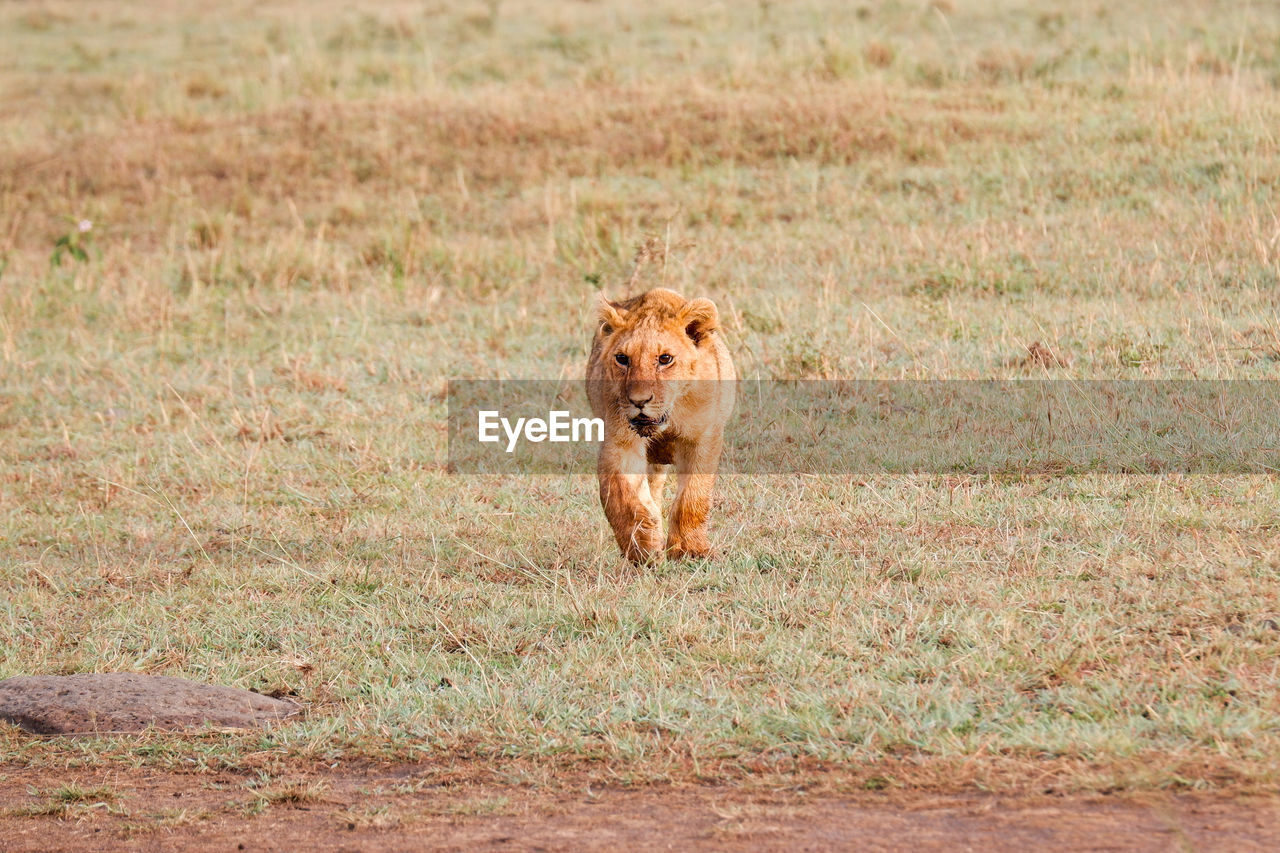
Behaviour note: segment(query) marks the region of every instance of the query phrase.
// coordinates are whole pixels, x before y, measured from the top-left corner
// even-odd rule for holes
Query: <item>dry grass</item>
[[[460,377],[561,377],[582,370],[590,296],[625,282],[635,246],[648,234],[693,246],[646,270],[646,279],[717,298],[743,374],[768,377],[1274,377],[1280,354],[1280,182],[1279,17],[1264,7],[1228,17],[1196,2],[1066,10],[1050,4],[685,4],[385,4],[365,15],[331,2],[202,13],[199,26],[183,4],[47,3],[4,7],[0,170],[0,551],[2,674],[96,670],[150,671],[297,694],[312,707],[308,721],[246,738],[47,745],[5,736],[5,756],[89,762],[102,753],[206,767],[276,756],[442,755],[605,761],[621,775],[762,773],[792,763],[903,764],[902,778],[940,761],[980,785],[1050,762],[1077,787],[1272,783],[1280,715],[1275,478],[1082,476],[1018,481],[923,477],[728,479],[715,523],[719,562],[639,571],[619,565],[586,480],[445,475],[443,381]]]
[[[29,794],[40,801],[29,805],[8,809],[9,814],[27,817],[52,817],[64,820],[72,819],[83,820],[94,816],[100,811],[117,816],[128,816],[128,810],[118,803],[118,794],[110,787],[102,786],[87,788],[75,783],[69,783],[49,791],[30,790]]]
[[[328,792],[328,784],[322,780],[293,780],[267,786],[257,791],[258,795],[268,803],[273,805],[286,804],[303,804],[321,801]]]

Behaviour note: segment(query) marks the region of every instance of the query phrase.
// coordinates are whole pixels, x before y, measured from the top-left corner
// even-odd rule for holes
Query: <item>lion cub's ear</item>
[[[625,323],[625,313],[607,299],[603,294],[599,294],[597,302],[597,317],[600,333],[606,335],[610,334]]]
[[[719,330],[719,320],[717,308],[713,302],[705,298],[697,298],[689,301],[680,311],[680,320],[685,327],[685,332],[696,345],[700,346],[711,333]]]

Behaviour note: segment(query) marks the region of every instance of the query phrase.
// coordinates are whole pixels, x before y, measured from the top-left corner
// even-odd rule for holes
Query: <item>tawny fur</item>
[[[587,368],[587,389],[593,412],[605,422],[605,435],[597,466],[602,505],[623,554],[635,563],[650,562],[663,558],[706,557],[711,551],[706,529],[715,477],[723,442],[723,431],[733,409],[736,375],[730,355],[720,335],[717,309],[709,299],[687,300],[671,290],[657,289],[621,302],[599,301],[597,324]],[[678,482],[665,542],[661,504],[663,484],[672,466]]]

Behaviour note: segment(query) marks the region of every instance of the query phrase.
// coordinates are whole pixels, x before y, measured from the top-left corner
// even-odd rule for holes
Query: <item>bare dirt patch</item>
[[[768,790],[724,785],[599,786],[586,776],[562,776],[548,784],[482,783],[421,766],[303,769],[277,777],[226,772],[188,773],[155,770],[9,769],[0,780],[0,834],[9,850],[190,849],[198,850],[603,849],[1014,849],[1045,848],[1141,850],[1194,849],[1270,850],[1280,848],[1280,798],[1216,793],[1164,793],[1066,796],[906,791],[839,793],[827,785]]]

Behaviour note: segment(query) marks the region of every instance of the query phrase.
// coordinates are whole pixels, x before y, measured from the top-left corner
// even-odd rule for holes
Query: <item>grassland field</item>
[[[589,477],[460,476],[445,472],[445,382],[451,378],[561,378],[582,374],[594,297],[626,282],[636,246],[651,234],[673,248],[643,281],[715,299],[742,375],[763,378],[1276,378],[1280,365],[1280,13],[1275,3],[1002,0],[727,2],[228,2],[26,0],[0,4],[0,613],[0,675],[122,670],[171,675],[298,697],[308,718],[264,733],[49,741],[0,730],[0,762],[200,768],[286,766],[291,762],[471,757],[519,768],[596,764],[623,780],[722,778],[839,767],[852,787],[1037,784],[1087,790],[1236,786],[1274,791],[1280,726],[1280,484],[1270,475],[888,476],[726,476],[712,520],[717,560],[640,569],[620,562]],[[1037,341],[1061,361],[1026,357]]]

